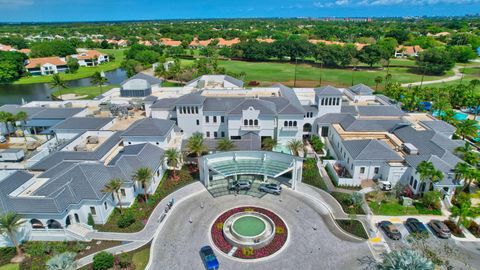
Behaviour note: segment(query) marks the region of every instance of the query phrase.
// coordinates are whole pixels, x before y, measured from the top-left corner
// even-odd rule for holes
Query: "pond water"
[[[0,84],[0,105],[7,104],[21,104],[23,98],[27,102],[37,100],[42,101],[46,100],[50,100],[50,94],[56,90],[51,88],[47,83],[38,83],[34,84],[18,84],[20,85],[12,84]],[[119,84],[127,78],[126,72],[122,69],[116,69],[116,70],[105,72],[105,75],[108,80],[109,84]],[[82,78],[84,79],[73,80],[67,82],[70,87],[91,86],[90,78]]]

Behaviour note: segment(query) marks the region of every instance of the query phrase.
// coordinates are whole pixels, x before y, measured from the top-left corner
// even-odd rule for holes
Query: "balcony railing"
[[[291,131],[296,131],[298,130],[298,126],[284,126],[283,125],[282,130]]]
[[[259,130],[262,128],[258,125],[242,125],[241,128],[242,130],[251,131],[255,130]]]

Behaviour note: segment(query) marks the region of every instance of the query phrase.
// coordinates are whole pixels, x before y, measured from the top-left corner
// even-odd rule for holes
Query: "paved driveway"
[[[261,262],[240,262],[230,258],[216,250],[221,269],[362,269],[356,259],[372,255],[366,242],[353,242],[342,239],[331,233],[320,215],[314,209],[299,198],[296,192],[286,189],[281,196],[266,195],[262,198],[257,198],[241,195],[237,196],[231,195],[214,198],[206,191],[192,197],[178,205],[164,225],[163,229],[155,239],[153,246],[152,269],[204,269],[198,252],[201,246],[212,245],[209,239],[210,227],[217,216],[226,210],[235,207],[245,205],[252,205],[270,209],[283,218],[289,228],[289,238],[286,248],[274,257]]]

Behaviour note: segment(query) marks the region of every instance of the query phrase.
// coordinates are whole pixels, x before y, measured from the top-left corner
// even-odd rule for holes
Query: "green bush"
[[[324,144],[318,136],[312,136],[311,139],[311,144],[313,148],[316,153],[323,153],[323,150]]]
[[[0,266],[7,264],[9,264],[11,259],[15,257],[16,253],[16,251],[14,247],[4,247],[0,248]]]
[[[26,253],[33,257],[37,257],[44,256],[46,253],[50,252],[50,248],[48,247],[47,246],[45,242],[28,242],[24,245],[24,249]]]
[[[113,267],[114,265],[114,260],[115,260],[114,256],[110,253],[103,251],[98,253],[93,257],[93,269],[96,270],[106,270]]]
[[[441,207],[440,199],[441,197],[441,193],[438,191],[430,191],[423,193],[421,200],[422,204],[426,207],[430,209],[440,209]]]
[[[128,253],[123,253],[118,256],[118,265],[122,268],[126,268],[130,267],[130,266],[132,262],[132,255]]]
[[[131,211],[125,211],[120,217],[118,221],[117,222],[117,226],[120,228],[124,228],[128,227],[134,223],[135,221],[135,216],[133,212]]]
[[[87,220],[87,224],[91,226],[94,226],[94,221],[93,217],[91,213],[89,213],[88,216]]]
[[[304,160],[303,177],[303,182],[321,189],[328,191],[327,187],[322,178],[319,172],[316,162],[316,160],[311,158],[308,158]]]

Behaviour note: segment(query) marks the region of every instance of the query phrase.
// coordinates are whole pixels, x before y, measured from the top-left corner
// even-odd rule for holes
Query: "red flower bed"
[[[275,223],[275,235],[272,241],[266,246],[262,248],[254,250],[255,249],[244,249],[240,248],[232,255],[235,257],[245,259],[256,259],[269,256],[280,250],[287,240],[288,230],[282,219],[272,212],[263,208],[253,207],[239,207],[227,211],[220,215],[214,223],[211,229],[212,239],[214,243],[222,252],[227,253],[232,249],[232,245],[229,244],[224,237],[223,232],[223,223],[232,215],[236,213],[249,211],[261,213],[269,217]]]

